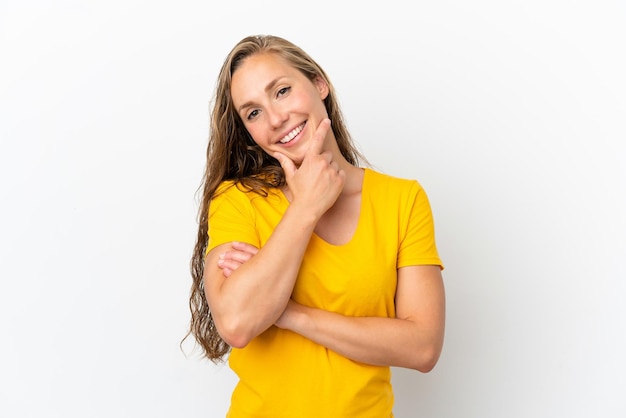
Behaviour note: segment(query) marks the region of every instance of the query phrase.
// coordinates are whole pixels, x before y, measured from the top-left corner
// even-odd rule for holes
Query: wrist
[[[301,204],[295,201],[290,204],[285,213],[285,216],[289,215],[293,217],[300,226],[305,230],[311,229],[311,231],[314,229],[322,214],[318,214],[310,205]]]
[[[280,318],[276,322],[276,326],[299,333],[306,328],[310,321],[308,312],[312,309],[291,300],[290,300]]]

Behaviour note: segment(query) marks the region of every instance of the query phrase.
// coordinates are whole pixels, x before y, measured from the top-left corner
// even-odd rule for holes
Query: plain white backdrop
[[[336,87],[354,137],[375,168],[393,175],[418,179],[427,190],[433,208],[448,297],[446,343],[439,365],[429,374],[394,368],[397,417],[487,418],[626,417],[626,283],[626,6],[622,0],[542,1],[332,2],[95,1],[0,1],[0,417],[223,417],[236,379],[226,365],[215,366],[191,352],[191,344],[178,347],[188,325],[189,261],[196,233],[197,189],[202,175],[208,128],[208,108],[219,67],[231,47],[246,34],[269,33],[286,37],[305,49],[326,69]]]

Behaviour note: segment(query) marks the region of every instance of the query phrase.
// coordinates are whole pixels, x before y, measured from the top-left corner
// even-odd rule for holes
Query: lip
[[[305,121],[290,129],[285,131],[280,137],[276,144],[280,146],[287,147],[288,147],[292,146],[298,142],[306,128],[307,122]],[[301,127],[301,131],[293,138],[288,142],[286,143],[282,143],[279,141],[295,129],[299,128],[297,127]]]

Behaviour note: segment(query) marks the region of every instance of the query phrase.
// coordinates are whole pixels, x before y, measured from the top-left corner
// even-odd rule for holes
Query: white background
[[[0,0],[0,417],[223,417],[235,379],[226,365],[215,366],[178,346],[188,325],[189,261],[196,233],[197,189],[202,175],[208,128],[208,107],[219,67],[232,46],[246,34],[269,33],[286,37],[305,49],[326,69],[336,87],[354,137],[375,168],[394,175],[418,179],[427,190],[433,208],[448,297],[446,343],[439,365],[429,374],[395,368],[396,417],[626,417],[626,265],[626,7],[623,1],[594,0],[385,2],[279,2]]]

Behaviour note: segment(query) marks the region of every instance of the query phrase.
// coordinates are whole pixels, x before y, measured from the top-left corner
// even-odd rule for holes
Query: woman
[[[445,301],[441,272],[443,267],[435,246],[433,219],[427,197],[417,181],[397,178],[358,166],[363,159],[350,138],[330,79],[314,60],[294,44],[276,36],[251,36],[240,41],[227,57],[219,75],[213,106],[198,235],[192,262],[193,285],[190,304],[192,313],[190,330],[210,360],[217,361],[229,353],[229,364],[240,380],[232,395],[228,417],[393,417],[390,366],[412,368],[426,373],[434,367],[443,348]]]

